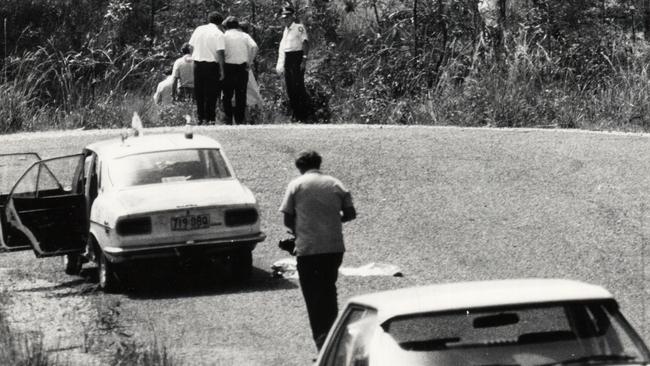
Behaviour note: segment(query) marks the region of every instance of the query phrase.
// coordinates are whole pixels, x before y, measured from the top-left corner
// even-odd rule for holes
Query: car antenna
[[[134,136],[143,136],[143,126],[142,121],[139,116],[137,112],[134,112],[133,115],[131,123],[131,127],[133,130]]]
[[[190,139],[194,138],[193,137],[193,127],[192,120],[190,116],[186,114],[184,117],[186,121],[185,130],[185,138]]]

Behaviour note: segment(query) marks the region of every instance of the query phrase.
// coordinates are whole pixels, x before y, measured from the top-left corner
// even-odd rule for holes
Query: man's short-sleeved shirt
[[[281,42],[280,51],[286,52],[301,51],[303,48],[303,42],[308,40],[307,32],[305,27],[303,24],[293,22],[289,27],[285,27],[282,38]]]
[[[193,50],[192,57],[194,61],[205,62],[217,62],[217,51],[225,49],[223,34],[215,24],[210,23],[197,27],[194,31],[190,39],[189,44],[193,46]]]
[[[242,64],[250,61],[251,55],[257,47],[256,43],[249,35],[238,29],[229,29],[224,33],[225,53],[225,62],[231,64]]]
[[[331,176],[323,174],[317,170],[310,170],[289,183],[280,210],[284,213],[295,217],[296,255],[301,256],[329,253],[345,252],[342,229],[341,212],[344,207],[353,207],[352,196],[339,180]]]
[[[186,55],[179,58],[174,62],[172,70],[172,76],[179,79],[179,87],[194,87],[193,63],[193,59],[190,55]]]

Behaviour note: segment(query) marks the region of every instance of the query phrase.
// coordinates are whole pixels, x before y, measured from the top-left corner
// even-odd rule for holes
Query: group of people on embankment
[[[243,124],[246,120],[246,107],[263,104],[259,89],[251,67],[258,52],[258,45],[248,33],[248,22],[241,22],[234,16],[223,17],[220,13],[212,12],[208,14],[207,23],[196,27],[187,43],[182,46],[181,51],[182,55],[174,63],[168,76],[158,84],[154,97],[155,104],[165,104],[175,100],[192,98],[195,102],[198,124],[215,124],[217,120],[217,105],[220,99],[224,117],[222,124]],[[283,8],[280,16],[284,25],[283,35],[279,45],[276,73],[285,77],[285,83],[293,120],[303,122],[308,118],[310,112],[308,96],[305,87],[304,76],[309,50],[308,36],[305,26],[296,18],[294,9],[288,6]]]

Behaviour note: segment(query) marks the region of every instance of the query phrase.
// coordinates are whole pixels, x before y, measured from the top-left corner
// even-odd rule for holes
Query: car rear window
[[[219,149],[182,149],[147,153],[127,156],[116,159],[109,163],[109,175],[114,185],[121,187],[194,180],[227,178],[231,177],[231,173]]]

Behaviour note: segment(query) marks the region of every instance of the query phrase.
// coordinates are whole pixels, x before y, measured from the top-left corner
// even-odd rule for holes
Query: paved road
[[[648,241],[650,237],[650,135],[544,130],[506,130],[427,127],[303,126],[240,127],[209,127],[198,130],[221,141],[241,179],[257,193],[268,238],[255,252],[253,281],[244,288],[211,282],[199,271],[175,272],[144,268],[141,281],[121,296],[95,293],[95,270],[89,267],[82,277],[65,277],[57,260],[32,260],[30,253],[0,255],[0,265],[4,270],[0,285],[11,290],[6,279],[20,276],[48,281],[28,292],[49,300],[53,318],[71,316],[51,299],[62,287],[67,293],[63,298],[79,299],[109,318],[112,331],[104,334],[87,325],[71,325],[83,331],[67,331],[83,339],[84,332],[95,335],[103,345],[132,341],[151,344],[154,339],[187,364],[306,365],[315,354],[297,281],[271,278],[270,264],[284,255],[274,245],[284,232],[277,209],[286,183],[296,175],[291,156],[303,148],[313,148],[324,154],[324,169],[342,179],[352,190],[360,218],[345,226],[348,251],[343,264],[356,267],[373,262],[399,265],[406,277],[342,277],[339,282],[341,302],[354,294],[412,285],[463,280],[526,277],[565,277],[601,284],[613,292],[636,328],[650,341],[648,298]],[[45,157],[75,152],[91,141],[119,135],[119,131],[69,131],[0,136],[0,152],[35,150]],[[45,321],[34,316],[33,326]]]

